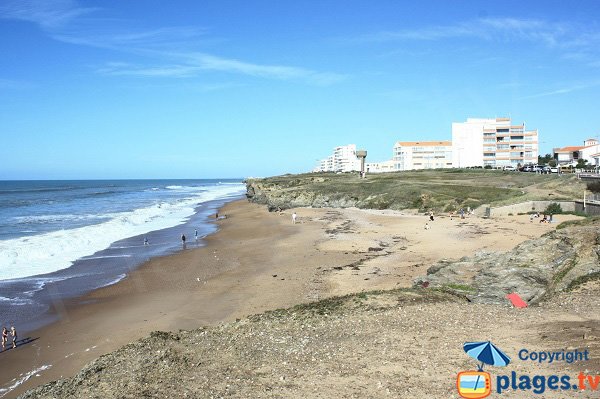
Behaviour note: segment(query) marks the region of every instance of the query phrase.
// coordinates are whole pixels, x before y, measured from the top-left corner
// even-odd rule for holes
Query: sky
[[[336,146],[352,143],[368,151],[367,162],[390,160],[395,141],[451,140],[451,124],[470,118],[511,117],[514,122],[539,131],[540,153],[549,153],[553,147],[582,144],[584,139],[600,135],[600,1],[394,1],[169,0],[86,1],[66,0],[0,0],[0,179],[212,178],[266,176],[309,171]]]

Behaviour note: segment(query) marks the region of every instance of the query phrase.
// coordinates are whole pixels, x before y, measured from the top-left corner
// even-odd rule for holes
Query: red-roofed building
[[[559,165],[574,165],[581,159],[587,160],[589,165],[600,165],[600,146],[598,140],[594,139],[586,139],[583,146],[570,146],[553,149],[553,156],[557,161]]]

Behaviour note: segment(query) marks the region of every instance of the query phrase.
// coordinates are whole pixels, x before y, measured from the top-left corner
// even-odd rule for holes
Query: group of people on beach
[[[466,214],[467,215],[472,215],[474,214],[474,210],[469,207],[466,208],[468,209],[461,208],[457,211],[456,212],[452,211],[449,213],[450,220],[452,221],[455,216],[459,215],[461,219],[465,219]],[[432,226],[428,223],[431,222],[435,222],[433,221],[435,220],[433,210],[428,213],[429,222],[425,223],[424,229],[426,230],[430,230]]]
[[[553,221],[553,215],[551,212],[548,216],[544,213],[542,218],[540,219],[539,223],[552,223]],[[530,222],[532,223],[534,218],[540,218],[540,213],[538,212],[534,212],[536,213],[530,214]]]
[[[9,330],[5,327],[3,327],[2,330],[1,342],[2,350],[3,352],[6,348],[6,345],[8,340],[9,332]],[[16,348],[17,336],[17,332],[15,327],[11,325],[10,332],[10,333],[12,337],[12,348]]]

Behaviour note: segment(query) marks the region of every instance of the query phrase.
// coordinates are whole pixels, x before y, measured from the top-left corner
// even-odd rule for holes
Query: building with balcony
[[[392,160],[394,164],[394,169],[399,171],[425,169],[450,168],[453,166],[452,157],[452,142],[448,141],[419,141],[417,142],[398,142],[394,145],[393,152],[393,156]]]
[[[489,165],[491,167],[516,166],[533,163],[537,163],[538,151],[538,130],[525,130],[525,124],[517,125],[513,124],[510,118],[496,118],[490,119],[468,118],[466,122],[452,123],[452,141],[453,145],[452,156],[454,167],[484,167]]]
[[[332,154],[328,157],[319,161],[317,165],[313,170],[315,172],[343,172],[360,171],[361,165],[360,161],[356,155],[356,144],[350,144],[348,145],[335,147]]]

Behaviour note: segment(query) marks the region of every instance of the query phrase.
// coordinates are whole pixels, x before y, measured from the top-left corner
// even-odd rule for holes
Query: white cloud
[[[168,64],[149,67],[127,63],[111,62],[96,71],[100,73],[110,75],[127,75],[145,77],[192,77],[207,71],[215,71],[282,80],[289,80],[294,79],[303,80],[316,85],[328,85],[336,83],[348,77],[340,74],[319,72],[303,68],[278,65],[268,65],[251,63],[234,59],[225,58],[205,53],[191,52],[193,53],[174,53],[162,54],[165,57],[181,61],[177,64]]]
[[[381,42],[419,40],[428,41],[472,37],[487,40],[524,40],[538,43],[551,47],[559,47],[570,48],[597,45],[600,41],[598,33],[588,31],[580,27],[562,23],[554,23],[546,21],[533,19],[522,19],[506,17],[502,18],[485,18],[462,22],[456,24],[435,26],[421,28],[382,32],[367,34],[350,40],[350,42]]]
[[[74,0],[56,0],[52,1],[44,0],[6,0],[4,4],[0,4],[0,18],[21,20],[35,23],[47,30],[55,29],[65,25],[74,19],[80,16],[91,12],[97,9],[92,8],[80,8]]]
[[[207,71],[217,71],[280,80],[299,80],[316,85],[330,85],[346,79],[347,75],[329,72],[321,72],[301,67],[271,64],[261,64],[194,51],[193,48],[212,40],[206,37],[206,30],[198,27],[165,27],[144,31],[135,31],[127,30],[106,32],[106,27],[94,30],[91,25],[84,30],[72,26],[81,15],[94,11],[94,9],[79,7],[75,0],[11,0],[6,4],[0,7],[0,17],[27,21],[35,23],[42,27],[53,39],[75,45],[103,48],[145,57],[151,60],[148,65],[137,65],[117,63],[108,63],[95,71],[107,75],[125,75],[147,77],[191,77]]]
[[[592,81],[586,82],[576,84],[566,87],[564,87],[548,91],[538,93],[522,97],[520,99],[529,99],[545,97],[557,95],[566,94],[577,91],[589,89],[594,88],[600,86],[600,81]]]

